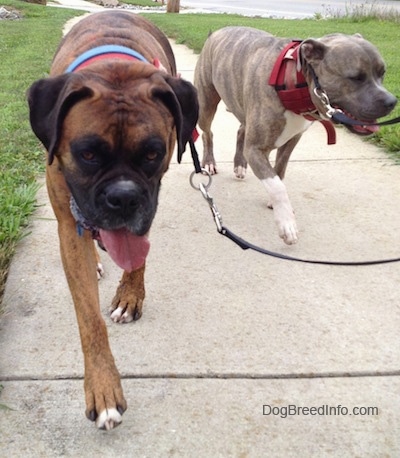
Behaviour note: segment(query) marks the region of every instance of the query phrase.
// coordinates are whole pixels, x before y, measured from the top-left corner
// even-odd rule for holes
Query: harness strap
[[[309,91],[308,85],[301,70],[298,65],[298,54],[301,40],[294,40],[287,45],[282,51],[276,61],[270,76],[268,84],[274,86],[285,108],[297,114],[301,114],[312,112],[317,112],[316,108],[311,99]]]
[[[335,128],[332,122],[321,118],[311,98],[308,85],[301,68],[299,55],[299,51],[302,40],[293,40],[284,47],[275,63],[269,79],[268,84],[274,87],[283,105],[286,109],[304,117],[306,119],[312,121],[319,121],[324,127],[327,133],[327,141],[329,145],[336,143],[336,133]]]

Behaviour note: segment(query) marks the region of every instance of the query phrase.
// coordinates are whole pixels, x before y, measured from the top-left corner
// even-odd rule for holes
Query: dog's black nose
[[[386,99],[384,102],[384,105],[385,107],[388,111],[392,111],[396,105],[397,103],[397,98],[390,94]]]
[[[138,204],[138,186],[132,181],[125,180],[127,181],[120,181],[109,185],[106,191],[105,202],[108,208],[108,209],[121,215],[130,215],[137,208]]]

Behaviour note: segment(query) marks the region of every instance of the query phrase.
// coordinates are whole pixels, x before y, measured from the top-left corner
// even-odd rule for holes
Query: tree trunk
[[[168,0],[167,3],[167,13],[179,13],[180,9],[180,0]]]

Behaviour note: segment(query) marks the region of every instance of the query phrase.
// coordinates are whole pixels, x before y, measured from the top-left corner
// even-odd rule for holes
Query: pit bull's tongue
[[[356,131],[362,134],[372,134],[378,131],[379,131],[379,126],[373,124],[371,125],[365,124],[367,125],[361,126],[354,125],[353,128]]]
[[[150,243],[146,236],[137,236],[125,229],[121,229],[112,231],[108,231],[100,229],[100,233],[101,241],[107,251],[116,264],[127,272],[130,272],[139,269],[144,263],[150,248]]]

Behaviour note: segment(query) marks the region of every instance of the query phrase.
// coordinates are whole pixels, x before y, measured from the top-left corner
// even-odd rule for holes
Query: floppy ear
[[[323,59],[327,50],[327,46],[318,40],[316,39],[306,39],[301,45],[301,54],[304,59],[307,63],[312,64],[317,62]]]
[[[198,118],[199,108],[196,89],[192,84],[182,79],[165,75],[165,79],[172,91],[167,91],[159,87],[153,90],[153,96],[160,98],[173,115],[176,127],[178,148],[178,162],[180,163],[187,144],[191,138],[197,123]]]
[[[48,164],[51,165],[59,143],[61,132],[63,122],[70,108],[78,101],[93,94],[91,89],[81,84],[79,76],[72,74],[64,74],[64,75],[52,78],[41,79],[32,84],[28,91],[28,100],[30,112],[30,122],[33,131],[48,151]]]

